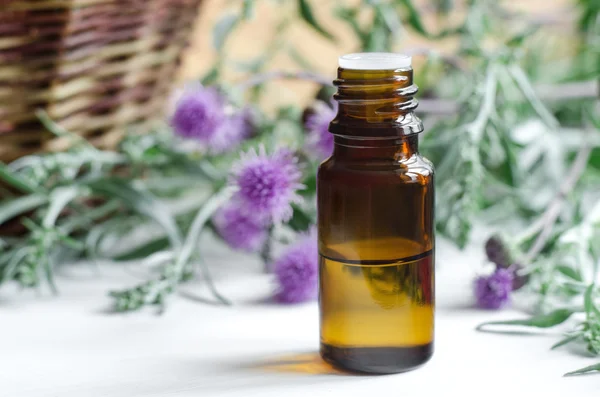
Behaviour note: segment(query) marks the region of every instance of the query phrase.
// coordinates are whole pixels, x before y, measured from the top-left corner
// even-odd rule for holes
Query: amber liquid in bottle
[[[335,97],[339,104],[338,116],[330,123],[330,132],[334,134],[335,146],[333,155],[320,166],[318,174],[318,219],[320,266],[320,298],[321,355],[325,360],[342,369],[371,373],[394,373],[413,369],[425,363],[432,356],[434,331],[434,197],[432,164],[418,154],[418,134],[423,126],[412,112],[417,104],[413,97],[416,92],[411,67],[388,70],[374,70],[338,69],[338,92]]]

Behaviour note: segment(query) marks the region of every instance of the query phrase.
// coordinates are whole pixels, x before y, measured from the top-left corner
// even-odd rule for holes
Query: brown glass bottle
[[[413,97],[417,91],[409,58],[396,54],[351,54],[356,59],[368,59],[384,56],[381,69],[373,70],[373,63],[356,63],[360,67],[367,65],[370,69],[339,68],[335,98],[339,104],[338,114],[329,126],[335,142],[333,155],[320,166],[318,174],[318,220],[320,267],[320,297],[321,356],[328,362],[343,369],[372,373],[395,373],[412,369],[425,363],[432,356],[434,331],[434,202],[433,168],[431,163],[418,153],[418,133],[422,131],[422,123],[413,113],[417,103]]]

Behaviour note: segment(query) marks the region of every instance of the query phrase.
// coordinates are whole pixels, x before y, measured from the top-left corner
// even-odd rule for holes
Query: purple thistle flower
[[[233,182],[239,189],[236,195],[236,199],[240,204],[242,209],[248,213],[267,222],[278,222],[290,220],[293,212],[291,203],[300,203],[303,199],[295,192],[305,186],[299,183],[301,176],[297,163],[297,159],[290,150],[280,149],[270,156],[266,154],[265,148],[260,146],[258,153],[253,149],[242,155],[241,159],[233,168]]]
[[[242,212],[238,204],[234,202],[230,202],[219,210],[213,217],[213,223],[218,233],[231,248],[251,252],[255,252],[260,250],[266,241],[268,233],[264,223]]]
[[[274,272],[278,283],[278,290],[275,298],[280,302],[285,303],[298,303],[315,299],[318,292],[318,252],[316,235],[312,233],[296,244],[290,247],[273,265]]]
[[[523,287],[529,280],[529,276],[521,273],[524,268],[521,264],[513,262],[512,256],[505,242],[498,236],[492,236],[485,242],[485,249],[486,255],[489,261],[495,264],[497,269],[508,269],[513,275],[513,290],[517,290]]]
[[[506,269],[498,268],[489,276],[482,276],[477,278],[474,285],[475,295],[478,307],[485,309],[498,309],[504,306],[509,301],[513,283],[514,276],[512,271]]]
[[[191,139],[195,139],[205,143],[214,135],[225,119],[224,107],[225,103],[224,98],[218,93],[216,89],[203,87],[199,85],[195,85],[187,88],[181,95],[176,104],[175,110],[171,122],[175,133],[184,138]]]
[[[242,141],[250,136],[252,131],[251,122],[251,117],[249,109],[243,109],[238,113],[234,114],[224,119],[223,121],[206,143],[209,150],[212,154],[218,154],[226,152],[238,147]]]
[[[183,138],[194,140],[202,144],[214,155],[235,149],[244,139],[250,135],[250,114],[248,109],[236,111],[228,104],[224,96],[213,88],[206,88],[198,84],[187,87],[180,95],[176,103],[171,121],[175,134]]]
[[[337,102],[332,103],[333,107],[329,106],[325,102],[319,101],[313,105],[312,113],[308,115],[305,123],[305,127],[307,131],[307,138],[306,145],[311,153],[316,153],[320,160],[328,157],[332,154],[334,145],[334,137],[328,130],[330,121],[335,118],[338,108]]]

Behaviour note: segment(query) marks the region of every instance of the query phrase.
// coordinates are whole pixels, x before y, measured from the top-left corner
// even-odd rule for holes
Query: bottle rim
[[[344,69],[359,70],[390,70],[401,69],[411,67],[412,63],[412,57],[401,53],[377,52],[365,52],[361,53],[352,53],[343,55],[338,58],[338,66]]]

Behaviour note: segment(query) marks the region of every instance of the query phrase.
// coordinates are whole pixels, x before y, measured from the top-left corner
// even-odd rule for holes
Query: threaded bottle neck
[[[334,137],[334,156],[338,159],[354,161],[371,161],[375,159],[395,162],[400,160],[407,159],[418,153],[418,135],[411,135],[393,138],[381,139],[368,139],[364,138],[360,139],[337,136]]]
[[[333,98],[339,103],[338,115],[330,124],[330,132],[336,135],[360,138],[384,138],[404,136],[421,132],[423,128],[421,121],[413,112],[419,102],[414,97],[418,90],[413,81],[413,70],[409,67],[387,70],[364,70],[346,69],[339,67],[338,72],[338,77],[334,82],[338,89]]]

